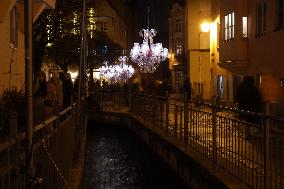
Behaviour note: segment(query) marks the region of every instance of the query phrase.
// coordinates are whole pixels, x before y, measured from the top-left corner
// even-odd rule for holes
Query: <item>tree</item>
[[[35,73],[40,70],[43,62],[44,56],[48,56],[54,60],[59,66],[65,69],[66,58],[72,59],[75,53],[77,49],[78,51],[80,34],[81,22],[80,23],[81,17],[80,11],[82,8],[82,3],[78,1],[72,0],[65,1],[63,0],[57,0],[55,9],[50,9],[44,10],[40,16],[35,23],[33,29],[33,40],[34,58],[33,56],[34,64],[34,71]],[[68,43],[72,42],[72,44]]]

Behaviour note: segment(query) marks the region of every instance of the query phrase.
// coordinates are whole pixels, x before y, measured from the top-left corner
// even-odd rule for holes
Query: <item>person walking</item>
[[[54,88],[52,84],[46,81],[46,76],[44,72],[43,71],[39,71],[36,76],[36,81],[34,85],[33,93],[34,97],[34,111],[35,109],[34,113],[34,123],[35,125],[41,123],[47,119],[52,116],[56,96],[55,98]]]
[[[262,113],[262,98],[260,93],[254,83],[254,78],[251,76],[245,76],[242,83],[240,85],[237,90],[236,101],[237,101],[238,109],[249,112],[251,113],[242,112],[241,111],[239,115],[241,119],[247,122],[246,127],[246,139],[250,140],[254,138],[254,131],[256,128],[260,134],[261,130],[260,125],[261,120],[259,116],[256,114],[252,114],[255,113]]]
[[[50,82],[52,83],[55,89],[56,98],[55,107],[55,112],[57,113],[62,109],[63,105],[63,95],[62,86],[62,82],[59,77],[59,73],[58,71],[54,71],[52,74],[52,77]]]
[[[185,81],[184,79],[183,88],[183,92],[185,93],[186,91],[186,96],[185,96],[187,100],[191,101],[191,85],[189,79],[189,77],[186,77]]]
[[[66,108],[70,106],[72,102],[73,98],[73,85],[70,73],[63,74],[65,73],[61,72],[60,78],[62,83],[63,100],[63,108]]]

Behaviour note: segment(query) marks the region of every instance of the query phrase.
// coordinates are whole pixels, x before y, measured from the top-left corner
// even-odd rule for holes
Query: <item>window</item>
[[[181,55],[182,53],[182,45],[178,44],[176,46],[176,53],[177,55]]]
[[[277,5],[278,10],[278,14],[276,15],[278,15],[277,22],[278,20],[277,24],[277,27],[283,27],[284,25],[284,0],[277,0],[278,2],[278,7]]]
[[[242,36],[243,38],[247,38],[248,36],[248,22],[247,17],[242,17]]]
[[[103,22],[103,31],[107,31],[107,23],[105,22]]]
[[[217,81],[217,95],[221,98],[223,98],[223,91],[224,93],[223,88],[223,76],[219,75],[218,74]]]
[[[225,23],[224,24],[224,39],[225,41],[228,40],[232,39],[236,36],[234,35],[235,31],[235,15],[233,11],[232,13],[225,16],[224,19]]]
[[[258,36],[263,34],[266,30],[266,2],[261,2],[263,3],[258,3],[256,7],[256,35]]]
[[[233,76],[233,98],[235,102],[237,98],[237,95],[238,89],[240,85],[242,82],[242,76],[238,75],[239,76]]]
[[[202,82],[198,82],[197,90],[197,94],[203,97],[203,87],[204,87]]]
[[[176,93],[179,93],[181,91],[182,87],[182,72],[180,71],[176,71],[175,74],[176,74],[175,83],[175,87]]]
[[[221,99],[229,99],[229,88],[228,77],[222,75],[218,75],[217,80],[217,94],[220,98]]]
[[[175,24],[175,31],[177,32],[181,32],[182,30],[182,24],[180,19],[176,19]]]
[[[11,10],[10,15],[10,42],[13,46],[15,48],[19,47],[18,46],[18,12],[17,7],[15,7]]]

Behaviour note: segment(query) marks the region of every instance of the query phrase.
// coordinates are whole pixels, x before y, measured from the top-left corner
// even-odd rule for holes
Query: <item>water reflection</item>
[[[95,125],[93,124],[88,126],[87,137],[87,146],[86,169],[86,189],[137,189],[141,188],[150,189],[157,189],[161,188],[166,189],[185,189],[187,188],[183,182],[157,157],[129,130],[123,127],[115,126],[111,126]]]

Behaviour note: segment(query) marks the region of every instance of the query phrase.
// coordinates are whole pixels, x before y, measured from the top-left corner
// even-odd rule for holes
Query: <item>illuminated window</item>
[[[235,16],[233,11],[232,13],[225,16],[224,19],[225,23],[224,21],[224,40],[229,40],[234,38],[236,36],[234,35],[235,29]]]
[[[217,94],[220,98],[221,99],[229,99],[229,88],[228,77],[222,75],[218,75],[217,78]]]
[[[223,88],[224,90],[223,83],[223,76],[219,75],[218,74],[217,83],[217,95],[221,98],[223,98],[223,91],[224,93]]]
[[[242,17],[242,36],[243,38],[247,38],[248,36],[248,22],[247,17]]]
[[[177,44],[176,47],[176,54],[178,55],[182,54],[182,46],[179,44]]]

